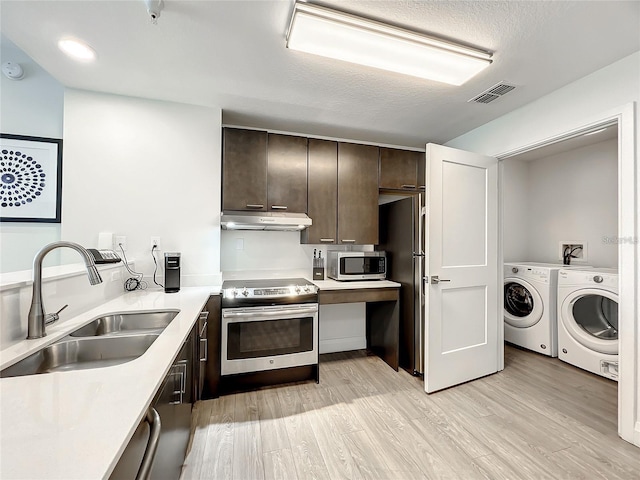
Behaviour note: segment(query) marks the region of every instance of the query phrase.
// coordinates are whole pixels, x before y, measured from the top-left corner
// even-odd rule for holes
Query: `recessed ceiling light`
[[[58,41],[58,47],[67,55],[74,59],[87,62],[95,60],[96,56],[95,50],[83,41],[73,38],[64,38]]]
[[[364,18],[307,3],[296,2],[287,37],[287,48],[381,69],[460,86],[492,63],[491,53]]]

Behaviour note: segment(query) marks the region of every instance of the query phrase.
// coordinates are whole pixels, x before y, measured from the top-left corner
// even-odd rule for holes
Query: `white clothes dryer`
[[[560,270],[558,277],[558,335],[559,359],[588,371],[618,381],[618,299],[619,289],[617,269],[593,268],[588,269]]]
[[[507,342],[511,343],[542,354],[554,357],[558,356],[557,331],[557,308],[556,304],[558,272],[563,268],[579,268],[557,264],[530,262],[504,263],[504,335]]]

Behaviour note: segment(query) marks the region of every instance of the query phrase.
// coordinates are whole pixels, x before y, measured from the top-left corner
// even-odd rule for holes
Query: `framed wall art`
[[[62,165],[62,140],[47,138],[7,134],[0,134],[0,222],[26,222],[61,223]]]

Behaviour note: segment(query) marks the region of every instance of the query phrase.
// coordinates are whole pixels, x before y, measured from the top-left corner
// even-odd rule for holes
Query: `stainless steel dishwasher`
[[[197,324],[188,337],[167,374],[151,405],[159,414],[161,426],[157,447],[148,478],[155,480],[179,480],[190,435],[191,413],[194,390],[194,363],[200,360],[195,356],[198,333]],[[147,477],[138,475],[153,434],[153,428],[150,428],[151,423],[145,419],[139,425],[109,478],[113,480],[143,480]]]

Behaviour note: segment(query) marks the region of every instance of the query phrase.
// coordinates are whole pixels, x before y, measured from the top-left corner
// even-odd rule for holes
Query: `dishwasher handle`
[[[149,407],[145,419],[149,426],[150,427],[149,438],[138,472],[136,476],[136,480],[149,480],[159,441],[161,430],[161,422],[159,414],[153,407]]]

